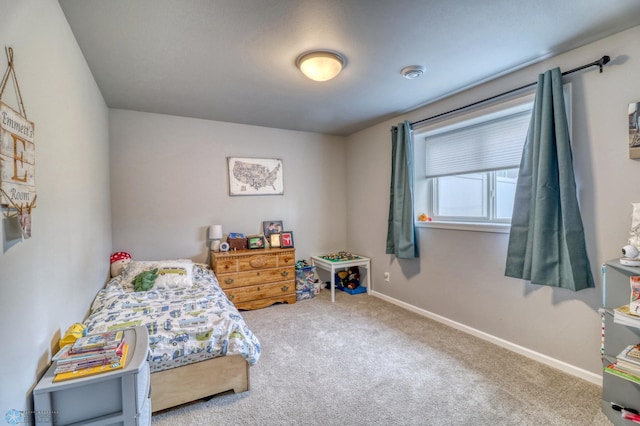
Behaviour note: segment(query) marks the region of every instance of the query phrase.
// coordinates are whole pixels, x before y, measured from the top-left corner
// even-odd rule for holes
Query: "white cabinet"
[[[148,335],[146,327],[136,327],[125,330],[124,337],[129,345],[129,352],[123,369],[60,382],[53,383],[55,362],[48,370],[34,389],[33,393],[36,425],[117,425],[134,426],[151,425],[150,375],[148,360]]]
[[[640,267],[629,267],[621,265],[617,259],[606,263],[603,269],[604,273],[603,301],[604,313],[604,345],[603,368],[615,362],[618,354],[629,345],[640,343],[640,328],[614,322],[614,309],[629,303],[630,299],[630,277],[635,275],[640,276]],[[611,403],[619,404],[624,407],[640,410],[640,384],[625,379],[604,371],[603,376],[602,399],[602,410],[615,425],[632,425],[637,424],[622,418],[620,412],[613,410]]]

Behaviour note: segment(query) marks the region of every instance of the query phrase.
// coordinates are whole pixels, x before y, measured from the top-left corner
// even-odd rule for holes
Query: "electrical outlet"
[[[390,273],[388,272],[384,272],[384,280],[387,282],[391,281],[390,280]]]

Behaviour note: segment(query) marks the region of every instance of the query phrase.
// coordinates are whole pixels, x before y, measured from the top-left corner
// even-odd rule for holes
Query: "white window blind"
[[[519,167],[532,109],[528,108],[526,110],[485,121],[478,122],[439,133],[426,136],[425,140],[426,156],[426,178],[432,178],[442,176],[456,175]]]

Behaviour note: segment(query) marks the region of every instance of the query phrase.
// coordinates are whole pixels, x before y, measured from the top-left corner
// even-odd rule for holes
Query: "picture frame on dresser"
[[[281,246],[279,247],[284,248],[292,248],[294,247],[294,243],[293,232],[291,231],[285,231],[280,234]]]
[[[266,238],[269,238],[271,234],[276,233],[281,233],[284,228],[283,227],[283,221],[281,220],[273,220],[271,221],[263,221],[262,224],[262,231]]]
[[[264,249],[266,245],[264,236],[260,235],[255,235],[257,236],[251,236],[247,237],[247,244],[249,249]]]
[[[275,248],[280,248],[281,246],[281,234],[279,233],[273,233],[269,235],[269,239],[270,247]]]

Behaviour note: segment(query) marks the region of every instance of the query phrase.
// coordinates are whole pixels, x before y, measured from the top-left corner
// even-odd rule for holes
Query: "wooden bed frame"
[[[151,397],[152,411],[155,412],[200,399],[205,398],[224,392],[233,390],[236,394],[249,390],[249,365],[241,355],[232,355],[211,359],[166,370],[151,373]]]

